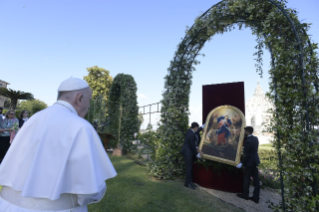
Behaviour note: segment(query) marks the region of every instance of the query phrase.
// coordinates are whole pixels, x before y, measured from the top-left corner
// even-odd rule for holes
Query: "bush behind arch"
[[[108,106],[108,110],[109,116],[111,122],[107,130],[110,133],[114,135],[118,138],[120,137],[120,141],[123,146],[123,152],[134,152],[136,148],[132,143],[134,139],[134,133],[138,132],[139,128],[138,112],[137,97],[136,93],[138,88],[134,79],[131,75],[123,74],[118,74],[114,79],[110,91]],[[121,104],[122,106],[122,113],[120,134],[119,136],[119,125],[120,109]]]

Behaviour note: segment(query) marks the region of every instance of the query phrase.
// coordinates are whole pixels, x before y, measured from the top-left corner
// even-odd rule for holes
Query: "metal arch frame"
[[[267,1],[277,7],[281,13],[285,16],[289,23],[295,35],[296,40],[298,43],[298,47],[300,52],[299,55],[299,62],[301,70],[302,90],[303,94],[307,97],[307,92],[305,84],[304,61],[304,51],[300,41],[300,38],[298,32],[294,23],[285,10],[278,4],[273,0],[263,0]],[[187,56],[194,47],[191,46],[198,46],[198,48],[191,60],[189,69],[190,69],[196,57],[204,44],[208,40],[198,41],[195,45],[191,43],[196,39],[198,35],[205,27],[197,31],[196,35],[193,35],[192,38],[186,35],[181,44],[187,46],[183,48],[187,50],[179,57],[179,61],[177,61],[177,56],[174,57],[174,62],[180,64],[184,58],[186,54]],[[306,112],[306,129],[308,133],[310,131],[309,110],[307,101],[305,101],[304,104]],[[282,202],[283,210],[285,211],[284,193],[283,188],[282,176],[282,172],[280,172],[281,178]],[[211,7],[200,16],[199,19],[205,16],[210,10],[223,2],[225,2],[228,0],[224,0],[219,2]],[[275,66],[274,59],[271,46],[268,42],[268,47],[271,55],[272,63],[272,67],[275,71]],[[275,105],[278,100],[277,88],[277,84],[276,79],[274,79],[275,99]],[[318,190],[315,182],[313,187],[315,195],[318,195]],[[315,83],[315,88],[318,93],[318,77],[316,76],[317,81]],[[281,165],[281,153],[279,150],[279,161]],[[312,48],[309,39],[307,44]],[[318,203],[316,205],[317,212],[319,210]],[[196,24],[195,22],[190,29],[191,30]],[[312,145],[310,140],[308,145]],[[180,65],[177,65],[178,70]],[[305,30],[303,34],[306,34]],[[190,49],[186,48],[190,46]],[[279,143],[279,148],[281,148],[280,145]],[[188,39],[191,39],[189,42]],[[278,134],[278,138],[280,138]],[[184,47],[179,47],[182,48]]]
[[[267,0],[270,2],[274,5],[284,14],[286,18],[289,22],[294,32],[296,39],[297,40],[300,53],[300,63],[302,79],[303,92],[305,96],[306,98],[307,96],[307,92],[305,86],[305,81],[304,76],[305,78],[304,67],[304,53],[299,36],[299,35],[295,26],[293,22],[289,16],[283,8],[272,0]],[[308,133],[310,130],[309,113],[308,104],[306,100],[304,103],[305,104],[306,114],[306,127]],[[314,192],[317,197],[318,194],[318,189],[316,179],[314,179],[313,186]],[[319,206],[316,202],[316,210],[319,211]],[[311,141],[307,141],[309,142],[309,146],[313,146],[312,145]],[[308,43],[312,49],[312,47],[311,44],[308,39]],[[313,174],[315,172],[313,168],[312,170]],[[303,32],[306,34],[306,33],[304,30]]]
[[[292,28],[294,32],[296,39],[297,40],[300,53],[300,59],[301,75],[303,88],[303,92],[306,97],[307,95],[306,96],[307,93],[305,87],[305,82],[304,75],[305,77],[304,70],[304,59],[303,48],[300,41],[299,35],[297,31],[296,27],[291,19],[287,13],[282,7],[272,0],[264,0],[271,3],[277,7],[284,15],[288,21]],[[309,103],[305,102],[306,116],[306,128],[308,132],[309,130],[309,115],[308,104]],[[199,18],[199,19],[205,16],[210,10],[223,2],[227,1],[228,0],[223,0],[214,5],[202,14]],[[205,40],[204,42],[199,45],[201,46],[195,54],[194,58],[192,60],[193,62],[194,60],[198,54],[201,48],[204,44],[207,41]],[[199,30],[197,34],[193,37],[192,41],[195,39],[202,29],[200,30]],[[182,60],[187,53],[186,51],[182,56],[180,61]],[[187,35],[186,36],[183,40],[182,43],[185,43]],[[189,29],[191,30],[196,24],[195,24]],[[176,61],[176,57],[175,56],[174,61]]]
[[[145,115],[149,115],[149,124],[151,124],[151,115],[157,113],[161,113],[160,108],[160,106],[158,106],[162,103],[160,102],[156,102],[158,103],[147,104],[149,105],[140,106],[139,109],[143,109],[143,112],[141,114]],[[153,105],[157,105],[157,110],[153,112],[152,111],[152,107]],[[145,107],[149,107],[149,112],[145,112]]]

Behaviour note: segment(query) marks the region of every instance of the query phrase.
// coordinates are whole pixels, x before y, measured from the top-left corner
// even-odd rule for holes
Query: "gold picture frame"
[[[233,106],[228,105],[224,105],[216,108],[211,111],[208,116],[206,120],[199,148],[203,153],[203,158],[235,166],[240,163],[241,152],[244,138],[245,118],[242,112],[237,108]]]

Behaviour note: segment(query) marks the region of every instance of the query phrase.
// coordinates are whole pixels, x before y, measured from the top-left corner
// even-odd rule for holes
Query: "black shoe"
[[[242,194],[237,194],[237,197],[247,200],[249,200],[249,197],[247,197]]]
[[[184,184],[184,186],[189,188],[195,190],[196,188],[190,184],[186,185],[188,184]]]
[[[257,200],[253,197],[249,197],[249,201],[250,200],[256,203],[257,205],[259,201],[259,199]]]
[[[190,183],[192,186],[196,188],[198,186],[194,184],[195,183]]]

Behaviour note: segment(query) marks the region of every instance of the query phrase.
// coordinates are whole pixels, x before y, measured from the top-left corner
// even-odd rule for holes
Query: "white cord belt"
[[[51,200],[44,198],[22,197],[20,191],[16,191],[11,188],[12,187],[3,186],[0,194],[1,198],[14,205],[23,208],[31,210],[42,210],[47,211],[66,210],[74,208],[80,206],[77,202],[78,198],[76,194],[61,194],[59,199],[55,200]]]

